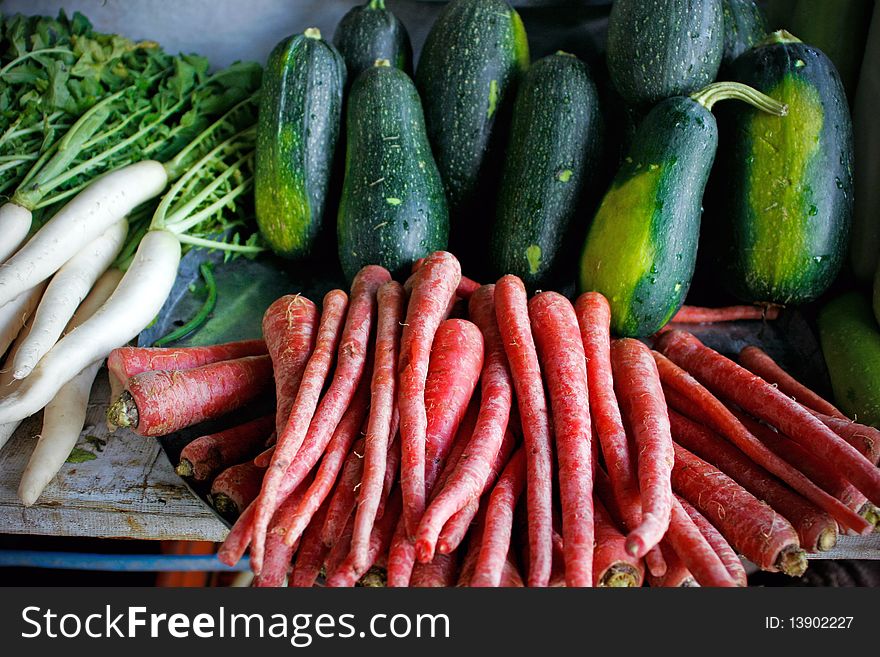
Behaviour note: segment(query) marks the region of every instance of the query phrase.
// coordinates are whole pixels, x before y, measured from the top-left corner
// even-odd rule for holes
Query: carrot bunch
[[[633,339],[612,340],[609,303],[598,293],[584,293],[575,303],[552,291],[529,297],[521,280],[511,275],[485,286],[463,277],[457,259],[440,251],[416,263],[412,276],[400,285],[382,267],[368,266],[356,275],[350,291],[332,290],[320,308],[298,294],[281,298],[265,312],[263,344],[217,348],[222,367],[199,352],[178,373],[130,373],[121,394],[136,407],[137,429],[146,435],[244,404],[274,379],[276,413],[227,431],[198,438],[183,451],[179,472],[198,481],[213,481],[212,497],[237,519],[218,556],[232,565],[249,549],[257,586],[313,586],[321,575],[326,586],[351,586],[383,573],[388,586],[641,586],[745,586],[746,578],[740,555],[763,569],[801,575],[806,567],[805,553],[831,549],[839,531],[871,532],[880,502],[880,431],[848,421],[829,403],[794,380],[756,347],[743,350],[742,366],[703,345],[692,334],[671,328],[656,336],[654,348]],[[204,389],[222,391],[200,410],[184,409],[180,394],[166,392],[178,381],[198,381],[210,367],[222,375]],[[760,317],[755,309],[685,309],[678,323]],[[272,361],[269,374],[253,375],[255,358]],[[154,386],[142,386],[134,379],[150,375]],[[155,363],[174,362],[156,353]]]

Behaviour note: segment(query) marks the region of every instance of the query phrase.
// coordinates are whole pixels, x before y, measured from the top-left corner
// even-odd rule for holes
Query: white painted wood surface
[[[96,459],[78,463],[66,463],[34,506],[26,508],[18,500],[17,489],[20,476],[28,460],[40,426],[40,416],[25,421],[0,454],[0,533],[113,538],[222,541],[227,532],[225,525],[184,486],[155,440],[138,436],[124,429],[109,436],[104,419],[108,396],[107,371],[102,370],[94,387],[86,425],[76,447],[96,454]],[[86,436],[107,440],[100,453]]]

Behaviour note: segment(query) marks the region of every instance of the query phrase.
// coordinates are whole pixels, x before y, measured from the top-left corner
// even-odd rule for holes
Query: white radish
[[[160,311],[174,284],[181,255],[180,241],[173,233],[161,229],[148,232],[142,240],[131,264],[111,297],[93,316],[61,339],[44,357],[33,371],[14,392],[0,400],[0,424],[21,420],[43,408],[55,395],[61,387],[91,363],[106,356],[110,351],[127,343],[148,325]]]
[[[7,443],[21,423],[21,421],[12,422],[0,425],[0,450]]]
[[[3,367],[0,371],[0,396],[12,393],[20,382],[12,377],[12,368],[11,364],[19,348],[29,334],[30,324],[28,323],[23,327],[11,348],[3,364]],[[9,423],[0,425],[0,450],[6,444],[20,424],[20,420]]]
[[[44,410],[42,429],[36,445],[22,476],[18,491],[19,498],[27,506],[32,505],[64,464],[80,435],[85,422],[91,388],[102,362],[103,358],[91,364],[62,387]],[[82,303],[66,328],[70,332],[91,317],[111,296],[122,276],[120,270],[112,269],[98,279],[92,291]]]
[[[115,170],[96,179],[62,208],[17,252],[0,269],[0,306],[6,304],[21,293],[49,277],[78,252],[143,202],[160,194],[167,184],[167,175],[162,164],[156,161],[146,160]]]
[[[5,203],[0,208],[0,265],[15,253],[24,241],[30,229],[32,221],[32,213],[27,209],[12,203]]]
[[[45,284],[41,284],[24,292],[0,309],[0,355],[4,354],[17,337],[38,304],[45,288]],[[8,364],[11,370],[11,360]]]
[[[98,277],[111,265],[123,246],[128,230],[128,222],[124,219],[112,226],[63,265],[49,282],[33,318],[29,337],[21,346],[12,363],[14,379],[24,379],[58,340],[79,305],[88,294]]]

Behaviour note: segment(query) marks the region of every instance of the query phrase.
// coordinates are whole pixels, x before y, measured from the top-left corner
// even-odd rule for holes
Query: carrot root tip
[[[634,567],[629,564],[623,563],[615,563],[607,569],[598,582],[598,587],[635,587],[639,586],[639,577],[638,572]]]
[[[185,478],[189,478],[193,477],[194,471],[193,465],[188,459],[182,459],[175,470],[177,474],[181,477]]]
[[[820,535],[817,541],[817,550],[821,552],[824,551],[828,551],[834,548],[837,542],[837,535],[836,528],[823,530]]]
[[[803,575],[807,568],[806,552],[797,546],[789,546],[782,550],[777,560],[776,565],[781,572],[793,577],[799,577]]]

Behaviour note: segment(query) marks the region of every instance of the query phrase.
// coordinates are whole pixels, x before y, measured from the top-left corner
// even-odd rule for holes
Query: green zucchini
[[[608,27],[607,60],[612,81],[623,98],[634,105],[647,106],[669,97],[689,94],[713,81],[718,73],[724,48],[724,25],[721,0],[616,0],[612,6]]]
[[[802,43],[782,30],[736,60],[731,71],[733,79],[752,86],[790,106],[790,117],[777,118],[741,105],[729,107],[721,117],[722,132],[726,135],[719,153],[720,211],[714,218],[714,258],[721,266],[728,289],[745,301],[757,303],[796,304],[812,301],[825,291],[837,275],[845,255],[852,212],[852,168],[853,150],[851,122],[843,88],[831,61],[817,49]]]
[[[605,195],[589,229],[580,262],[580,286],[582,291],[599,291],[609,300],[612,313],[611,326],[614,333],[621,336],[641,337],[653,334],[669,321],[684,301],[694,272],[699,234],[702,199],[718,142],[717,124],[711,110],[715,102],[728,98],[744,100],[768,112],[781,113],[786,109],[771,99],[743,85],[719,81],[688,97],[671,97],[656,104],[638,127],[630,152]]]
[[[722,0],[722,7],[724,22],[724,49],[721,66],[725,71],[739,55],[750,49],[765,38],[767,33],[767,21],[762,10],[754,0]]]
[[[347,150],[344,181],[337,222],[339,259],[349,280],[366,264],[380,264],[398,278],[408,275],[413,261],[430,253],[447,247],[449,220],[442,182],[432,155],[425,129],[421,103],[415,86],[405,73],[388,65],[387,60],[380,60],[355,80],[348,99],[346,123]]]
[[[536,61],[522,79],[514,104],[509,145],[504,165],[490,250],[495,271],[500,275],[512,273],[523,279],[530,288],[546,285],[550,274],[559,270],[559,255],[572,218],[576,211],[585,180],[593,173],[600,150],[601,135],[598,93],[585,64],[571,54],[557,53]]]
[[[867,298],[856,292],[851,292],[829,302],[819,311],[818,322],[821,345],[831,380],[836,403],[844,413],[862,423],[880,427],[880,330]]]
[[[346,73],[344,60],[332,45],[322,40],[319,30],[311,28],[281,41],[271,52],[263,75],[257,129],[255,168],[255,201],[256,219],[261,233],[274,252],[286,258],[300,258],[310,255],[321,226],[328,186],[338,135]]]
[[[386,59],[394,66],[410,74],[412,73],[412,48],[408,32],[403,24],[392,11],[385,8],[385,0],[370,0],[364,4],[354,7],[342,17],[334,34],[333,43],[346,61],[349,82],[353,82],[360,73],[372,67],[376,59]]]
[[[519,74],[527,68],[529,63],[528,43],[524,27],[518,13],[502,0],[453,0],[442,11],[427,37],[417,67],[416,82],[423,101],[427,131],[445,187],[450,211],[454,220],[459,210],[470,202],[477,189],[496,119],[500,111],[512,98],[512,90]]]

